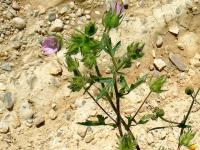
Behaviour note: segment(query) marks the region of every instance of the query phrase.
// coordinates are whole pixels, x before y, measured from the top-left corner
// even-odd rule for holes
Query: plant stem
[[[180,123],[172,121],[162,117],[159,118],[166,122],[175,124],[179,125]]]
[[[189,115],[190,115],[194,104],[196,100],[196,98],[200,90],[200,88],[199,88],[196,93],[195,95],[191,95],[192,101],[192,102],[186,115],[183,120],[181,124],[182,124],[184,127],[189,117]],[[180,134],[179,138],[180,138],[184,131],[184,128],[181,128]],[[181,145],[180,144],[179,142],[177,150],[180,150]]]
[[[111,116],[110,117],[110,113],[109,115],[106,111],[98,102],[89,91],[86,91],[88,94],[99,107],[113,122],[117,124],[116,120]]]
[[[149,97],[152,93],[151,91],[150,91],[147,96],[146,96],[144,100],[136,112],[131,121],[131,122],[134,121],[135,118],[145,103],[148,99]]]
[[[120,135],[120,136],[124,136],[123,135],[121,124],[121,120],[120,105],[120,100],[118,90],[116,78],[116,74],[114,72],[113,76],[114,80],[114,87],[116,100],[117,112],[117,123]]]

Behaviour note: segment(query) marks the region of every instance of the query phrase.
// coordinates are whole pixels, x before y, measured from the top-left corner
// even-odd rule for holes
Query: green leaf
[[[135,60],[142,57],[144,55],[142,51],[144,47],[144,44],[140,42],[136,42],[135,44],[134,42],[130,44],[127,48],[127,53],[128,57],[133,58],[131,59]]]
[[[130,88],[130,92],[131,91],[139,86],[144,83],[145,83],[148,76],[149,75],[145,75],[137,79],[137,81],[135,83],[131,84]]]
[[[66,60],[67,67],[70,72],[74,72],[73,71],[78,69],[79,65],[79,64],[77,60],[72,58],[71,56],[67,55],[65,57],[65,62]]]
[[[111,54],[112,48],[112,44],[111,39],[107,33],[104,33],[101,40],[101,46],[104,51],[110,55],[113,55]]]
[[[127,134],[126,133],[123,137],[119,137],[118,148],[118,150],[135,150],[136,148],[136,141],[134,140],[133,139],[131,135]]]
[[[119,91],[120,94],[122,95],[127,92],[129,91],[129,87],[124,76],[122,75],[120,75],[119,81],[121,88]]]
[[[81,60],[85,63],[83,64],[90,69],[92,69],[92,68],[96,63],[96,56],[92,55],[85,55],[83,59]]]
[[[185,132],[180,136],[179,141],[180,145],[188,147],[193,143],[191,143],[194,138],[196,134],[196,132],[194,132],[190,129],[187,129],[189,130]]]
[[[96,23],[91,22],[89,23],[85,26],[85,34],[89,36],[91,36],[95,34],[97,30],[97,28],[95,24]]]
[[[159,93],[163,92],[164,90],[161,89],[166,80],[166,76],[161,76],[151,82],[150,85],[150,89],[152,92]]]
[[[148,115],[144,115],[140,120],[138,123],[139,124],[145,124],[152,118],[152,114],[146,114]]]
[[[101,115],[97,115],[97,121],[86,120],[85,122],[78,122],[78,124],[86,126],[96,126],[107,125],[105,122],[105,120],[108,118]]]
[[[157,117],[163,117],[165,114],[164,110],[159,108],[160,107],[155,107],[154,111],[152,112],[155,113]]]
[[[79,91],[84,87],[87,82],[86,78],[81,76],[75,76],[74,78],[73,76],[73,80],[69,83],[71,83],[69,87],[73,92],[78,91]]]
[[[83,46],[85,40],[85,36],[83,34],[75,33],[77,34],[73,34],[70,39],[67,43],[67,47],[68,51],[67,50],[67,55],[73,55],[78,53],[81,47],[82,46]]]
[[[116,51],[118,50],[121,45],[121,41],[119,41],[119,43],[118,41],[112,50],[112,56],[114,56]]]
[[[107,92],[106,88],[102,88],[101,90],[100,88],[99,94],[98,92],[96,100],[98,100],[106,96]]]

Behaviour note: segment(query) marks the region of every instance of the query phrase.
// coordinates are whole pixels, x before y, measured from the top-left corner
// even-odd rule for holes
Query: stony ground
[[[81,93],[73,93],[68,89],[69,81],[72,75],[68,72],[64,64],[64,48],[55,55],[47,57],[41,54],[40,43],[43,37],[54,32],[61,33],[67,41],[74,29],[81,29],[83,25],[91,20],[95,20],[98,24],[99,30],[102,31],[101,21],[100,19],[106,7],[104,1],[91,0],[83,1],[43,0],[21,0],[17,1],[7,0],[0,0],[0,101],[0,150],[35,150],[39,149],[50,150],[112,150],[116,149],[116,132],[111,128],[97,127],[87,128],[76,124],[76,122],[82,121],[96,114],[99,110],[88,96]],[[126,73],[130,83],[135,80],[137,76],[148,73],[155,75],[165,74],[169,77],[164,88],[169,91],[159,95],[152,95],[149,100],[140,113],[140,117],[157,105],[161,107],[166,111],[166,116],[174,120],[180,121],[187,110],[191,100],[183,93],[186,86],[190,85],[195,88],[200,87],[200,52],[199,48],[200,40],[200,0],[130,0],[129,7],[119,30],[110,32],[114,43],[121,39],[123,44],[121,51],[132,41],[143,41],[146,43],[145,50],[145,56],[140,60],[130,69]],[[143,126],[138,126],[132,129],[134,132],[141,146],[142,150],[157,150],[162,146],[172,150],[176,150],[179,130],[173,129],[157,130],[147,133],[147,130],[153,127],[167,125],[159,119],[157,122],[153,121]],[[122,112],[125,114],[133,114],[149,91],[148,86],[144,83],[140,88],[126,96],[122,105]],[[189,121],[196,131],[200,130],[199,116],[200,116],[199,105],[196,105]],[[104,63],[108,62],[107,58],[102,56],[102,58],[99,62],[102,70],[106,70]],[[195,140],[200,150],[200,133],[197,133]],[[110,109],[105,102],[101,102],[105,107]]]

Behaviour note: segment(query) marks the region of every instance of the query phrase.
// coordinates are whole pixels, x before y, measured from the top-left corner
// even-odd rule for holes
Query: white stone
[[[0,91],[5,91],[7,89],[5,84],[1,82],[0,83]]]
[[[166,66],[166,63],[161,59],[154,59],[154,64],[156,68],[160,71],[162,71],[162,68],[163,70]]]
[[[177,24],[172,24],[174,25],[170,25],[169,28],[169,32],[171,32],[173,34],[178,35],[179,31],[179,28]]]
[[[9,127],[7,123],[5,122],[0,122],[0,133],[7,133],[9,131]]]
[[[158,36],[156,41],[156,45],[158,48],[162,46],[163,42],[163,40],[162,36]]]
[[[49,73],[52,75],[58,75],[62,73],[62,69],[59,63],[55,60],[53,61],[49,64]]]
[[[49,112],[49,117],[51,120],[55,120],[57,118],[57,114],[52,108]]]
[[[20,30],[24,29],[26,26],[26,24],[25,20],[19,17],[15,17],[14,19],[13,17],[13,22],[16,28],[18,28]]]
[[[64,26],[63,21],[59,19],[56,19],[56,20],[52,22],[52,24],[50,28],[50,31],[54,32],[58,32],[62,31],[62,30]]]
[[[178,47],[184,50],[185,51],[184,55],[188,57],[189,58],[190,58],[194,57],[196,53],[200,52],[199,50],[199,46],[198,41],[199,43],[199,39],[198,35],[192,32],[187,32],[185,33],[179,37],[178,38]]]

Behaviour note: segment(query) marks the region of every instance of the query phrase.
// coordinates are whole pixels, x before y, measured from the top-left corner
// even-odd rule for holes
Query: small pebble
[[[39,128],[40,127],[45,124],[45,118],[43,117],[37,117],[34,122],[35,126]]]

